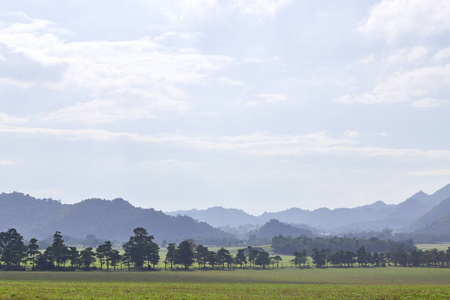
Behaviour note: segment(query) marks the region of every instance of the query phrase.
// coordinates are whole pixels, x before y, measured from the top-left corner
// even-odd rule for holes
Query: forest
[[[129,270],[156,270],[160,260],[160,247],[143,227],[133,229],[133,234],[126,243],[122,244],[122,251],[116,250],[111,241],[106,241],[95,248],[87,247],[79,251],[77,247],[65,245],[61,232],[55,232],[52,244],[44,250],[40,251],[37,239],[33,238],[27,243],[16,229],[12,228],[5,232],[0,232],[0,269],[7,270],[26,270],[28,265],[33,270],[93,270],[98,268],[94,263],[99,263],[100,270],[115,270],[120,266],[121,271],[124,266]],[[425,251],[418,250],[409,242],[382,241],[375,238],[367,240],[360,240],[353,238],[325,237],[310,238],[305,236],[295,238],[279,236],[273,238],[272,249],[277,253],[287,253],[290,248],[293,259],[288,262],[298,267],[309,267],[309,256],[314,267],[352,267],[356,265],[362,267],[370,266],[377,267],[384,267],[388,265],[402,266],[450,267],[450,246],[445,252],[434,249]],[[192,240],[187,239],[178,244],[172,243],[167,244],[163,268],[172,270],[176,266],[187,270],[196,262],[199,269],[261,268],[265,269],[270,265],[278,267],[283,258],[279,255],[272,256],[262,248],[249,246],[237,250],[235,256],[223,247],[216,251],[210,251],[207,246],[197,244]]]

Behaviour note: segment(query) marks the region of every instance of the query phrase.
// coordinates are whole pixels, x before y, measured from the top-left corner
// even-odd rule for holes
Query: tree
[[[216,263],[217,263],[217,254],[213,251],[209,251],[208,255],[207,260],[211,267],[214,268]]]
[[[176,253],[177,261],[184,266],[185,269],[189,269],[189,268],[194,262],[194,249],[195,245],[193,241],[191,240],[184,240],[178,245]]]
[[[206,247],[202,245],[198,245],[195,249],[195,257],[199,266],[199,268],[204,267],[206,267],[207,260],[209,252],[208,247]]]
[[[279,262],[283,260],[282,259],[279,255],[276,256],[272,258],[276,261],[277,267],[278,269],[279,267]]]
[[[368,255],[366,251],[364,246],[362,246],[357,250],[356,254],[357,258],[357,263],[358,263],[363,266],[367,266],[366,265],[368,262]]]
[[[39,245],[37,244],[38,240],[34,238],[32,238],[27,246],[27,254],[29,258],[29,259],[32,263],[32,269],[34,269],[36,259],[36,255],[39,253],[38,248],[39,250]]]
[[[100,245],[97,247],[96,252],[97,258],[99,258],[101,265],[101,267],[102,269],[103,261],[105,261],[107,266],[107,271],[109,271],[109,267],[111,262],[111,257],[113,249],[112,250],[112,245],[111,241],[105,241],[105,243]]]
[[[6,232],[0,232],[0,250],[1,258],[0,260],[6,263],[7,269],[10,269],[11,266],[19,267],[21,262],[26,258],[27,254],[27,249],[23,241],[23,237],[13,227]]]
[[[247,264],[247,260],[245,254],[245,249],[238,249],[238,251],[235,257],[235,261],[236,265],[240,265],[241,269],[243,264]]]
[[[89,269],[91,264],[95,262],[95,252],[94,252],[92,247],[90,247],[83,249],[80,253],[80,258],[82,266],[86,269]]]
[[[259,266],[263,266],[262,267],[264,270],[267,264],[268,265],[270,264],[270,260],[269,253],[265,251],[260,251],[257,256],[255,260],[255,264]]]
[[[125,250],[125,254],[129,257],[130,261],[134,263],[134,268],[142,269],[145,261],[147,261],[150,266],[150,262],[154,265],[159,262],[159,246],[153,242],[154,237],[151,235],[149,236],[147,232],[144,228],[140,227],[133,230],[135,236],[131,236],[128,242],[123,245],[123,249]]]
[[[254,265],[254,262],[257,256],[259,251],[256,249],[254,249],[250,246],[249,245],[247,249],[248,251],[248,260],[251,266],[252,262]]]
[[[63,237],[59,231],[56,231],[54,235],[53,236],[53,242],[51,246],[47,248],[48,256],[50,256],[50,259],[56,263],[58,267],[59,267],[67,261],[68,257],[68,248],[64,243]]]
[[[121,256],[118,250],[113,249],[110,254],[109,258],[111,266],[115,267],[114,268],[115,271],[116,269],[117,264],[121,261]]]
[[[166,260],[170,265],[171,271],[173,268],[173,264],[176,260],[176,248],[174,243],[169,243],[167,247]]]
[[[229,268],[229,266],[231,261],[232,261],[232,257],[229,251],[223,247],[219,249],[217,253],[217,259],[218,263],[222,265],[222,269],[224,269],[225,265],[225,263],[227,263]]]
[[[80,254],[77,249],[76,247],[69,247],[68,252],[68,258],[70,261],[71,267],[75,267],[79,265],[80,263]]]
[[[302,250],[304,251],[296,251],[293,253],[294,257],[294,264],[297,266],[301,267],[301,265],[306,263],[307,259],[307,254],[306,250]]]
[[[312,254],[311,256],[313,260],[313,263],[319,268],[325,265],[326,263],[325,256],[323,252],[324,251],[320,251],[316,248],[312,249]]]

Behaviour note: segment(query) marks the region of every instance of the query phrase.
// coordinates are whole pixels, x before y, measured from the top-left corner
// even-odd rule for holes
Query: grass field
[[[150,299],[154,298],[163,299],[226,299],[233,298],[237,299],[319,298],[388,299],[450,299],[450,269],[412,268],[391,268],[303,269],[208,271],[166,271],[142,272],[0,272],[0,299]]]
[[[450,243],[442,243],[438,244],[416,244],[415,246],[420,250],[430,250],[434,248],[440,251],[445,251],[450,247]]]

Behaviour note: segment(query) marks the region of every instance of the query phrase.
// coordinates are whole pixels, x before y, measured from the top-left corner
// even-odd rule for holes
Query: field
[[[430,250],[434,248],[438,250],[439,251],[445,251],[450,247],[450,243],[443,243],[439,244],[417,244],[415,245],[418,249],[423,250]]]
[[[233,298],[237,299],[321,298],[385,299],[401,299],[405,298],[418,299],[450,299],[450,268],[404,268],[388,267],[390,268],[294,269],[211,271],[165,271],[143,272],[80,272],[0,272],[0,299],[146,299],[226,299]]]

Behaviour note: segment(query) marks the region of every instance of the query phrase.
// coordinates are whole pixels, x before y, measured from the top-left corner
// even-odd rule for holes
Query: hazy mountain
[[[181,210],[170,212],[166,212],[167,215],[175,216],[180,215],[185,215],[209,224],[215,227],[226,227],[224,226],[238,227],[242,225],[253,224],[264,224],[258,218],[247,213],[242,210],[230,208],[216,207],[212,207],[205,210],[199,210],[195,209],[189,210]]]
[[[410,197],[398,205],[389,205],[381,201],[376,202],[372,204],[351,208],[339,208],[335,209],[321,208],[311,211],[298,208],[291,208],[283,211],[275,212],[266,212],[259,216],[253,216],[241,210],[233,209],[227,209],[220,207],[215,207],[204,210],[193,210],[170,212],[171,215],[178,215],[178,214],[190,216],[200,221],[207,222],[215,226],[227,226],[236,227],[247,224],[262,225],[272,219],[276,219],[281,222],[293,224],[305,224],[312,227],[320,229],[324,232],[333,232],[344,233],[377,230],[381,230],[385,228],[393,228],[397,231],[408,226],[435,206],[445,199],[450,197],[450,184],[430,195],[420,191]]]
[[[313,232],[311,230],[304,228],[300,228],[289,225],[281,222],[275,219],[272,219],[266,223],[260,228],[250,234],[254,234],[257,239],[266,239],[270,241],[273,237],[279,235],[296,237],[298,236],[305,235],[311,237],[313,236]]]
[[[450,228],[448,224],[450,221],[450,198],[443,201],[436,206],[428,212],[423,215],[415,221],[414,221],[410,227],[411,230],[416,231],[422,233],[430,233],[430,229],[434,228],[439,232],[450,233]],[[446,224],[445,219],[448,219],[447,226],[448,227],[439,227],[439,225]]]
[[[152,209],[144,209],[135,207],[123,199],[108,200],[90,199],[74,204],[62,204],[58,201],[47,199],[38,199],[20,193],[0,194],[0,231],[5,231],[9,228],[15,228],[26,237],[46,238],[56,231],[60,231],[65,235],[77,237],[84,237],[91,233],[103,238],[125,241],[133,234],[132,230],[137,227],[143,227],[158,240],[179,241],[189,238],[198,239],[219,239],[232,236],[205,223],[197,221],[188,216],[169,216],[160,211],[156,211]]]

